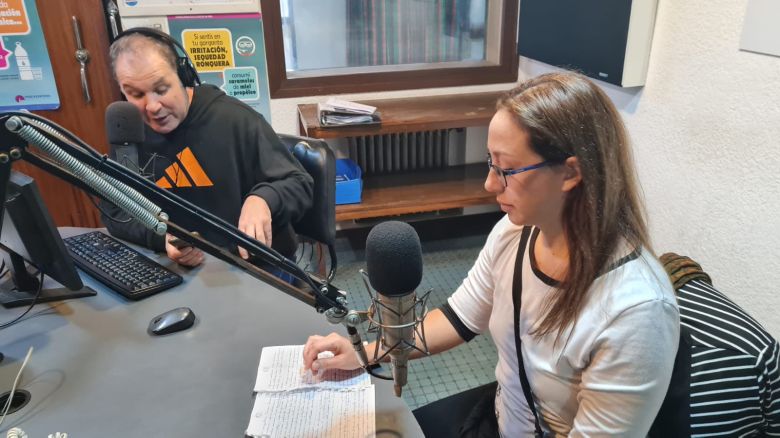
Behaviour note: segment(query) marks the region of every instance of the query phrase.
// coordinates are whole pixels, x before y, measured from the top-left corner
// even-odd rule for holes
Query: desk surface
[[[242,437],[250,417],[253,401],[253,389],[262,346],[303,344],[309,335],[341,331],[341,327],[331,325],[310,307],[216,259],[208,258],[204,265],[191,271],[173,267],[185,277],[183,285],[137,302],[127,301],[84,274],[84,283],[99,292],[97,296],[65,302],[0,332],[0,351],[7,356],[0,366],[0,393],[8,390],[29,346],[35,347],[32,357],[22,375],[21,386],[32,394],[30,404],[8,417],[1,428],[20,427],[31,437],[44,437],[56,431],[65,432],[74,437],[172,437],[177,436]],[[423,436],[406,403],[393,395],[392,382],[376,380],[377,436]],[[189,330],[161,337],[151,337],[146,331],[149,321],[158,314],[179,306],[189,306],[197,316],[196,324]],[[17,316],[23,309],[0,309],[1,322]],[[86,231],[66,227],[61,233],[67,236]],[[38,304],[30,314],[46,310],[50,304]],[[171,263],[162,257],[158,262]]]

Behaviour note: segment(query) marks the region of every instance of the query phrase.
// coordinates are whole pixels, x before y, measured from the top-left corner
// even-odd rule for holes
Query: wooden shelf
[[[301,134],[310,137],[323,139],[422,131],[487,125],[494,114],[496,102],[501,92],[480,93],[432,96],[362,101],[359,102],[377,107],[382,119],[381,125],[322,128],[317,115],[317,104],[300,104],[298,108]]]
[[[336,206],[336,220],[340,221],[436,211],[469,206],[495,203],[495,195],[484,190],[484,182],[487,175],[487,165],[480,163],[461,166],[453,166],[441,169],[403,173],[371,175],[364,180],[361,203]]]
[[[484,190],[483,184],[487,174],[487,166],[481,163],[470,165],[453,166],[441,169],[389,174],[373,174],[365,178],[363,184],[362,200],[360,204],[340,205],[336,207],[336,220],[340,221],[428,212],[473,206],[495,204],[495,197]],[[316,104],[300,104],[298,109],[301,134],[313,138],[328,139],[470,127],[488,125],[495,112],[495,105],[501,93],[496,91],[487,93],[460,94],[363,101],[359,102],[377,107],[382,119],[381,125],[322,128],[319,121]]]

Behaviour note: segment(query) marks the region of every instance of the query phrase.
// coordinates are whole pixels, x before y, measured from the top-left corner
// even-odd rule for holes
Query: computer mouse
[[[147,331],[152,335],[164,335],[180,331],[191,327],[195,321],[195,315],[189,307],[179,307],[163,313],[155,317],[151,320]]]

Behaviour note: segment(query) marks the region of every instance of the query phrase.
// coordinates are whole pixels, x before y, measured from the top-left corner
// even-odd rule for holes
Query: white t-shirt
[[[654,257],[638,251],[595,281],[575,326],[566,330],[556,346],[554,334],[538,339],[528,333],[540,323],[543,306],[553,290],[554,281],[539,271],[532,262],[533,242],[539,231],[535,229],[524,253],[520,329],[525,368],[543,430],[559,436],[646,436],[665,396],[670,379],[679,339],[679,314],[672,286],[664,270]],[[500,432],[505,438],[534,434],[534,421],[521,387],[513,327],[512,285],[515,261],[522,229],[504,217],[493,229],[475,264],[462,284],[447,301],[462,323],[475,334],[489,329],[498,349],[496,410]]]

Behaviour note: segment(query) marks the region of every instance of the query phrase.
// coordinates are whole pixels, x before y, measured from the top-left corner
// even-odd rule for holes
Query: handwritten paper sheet
[[[331,389],[341,389],[348,390],[361,389],[371,385],[370,376],[361,369],[352,371],[338,370],[328,370],[315,376],[308,371],[303,371],[303,345],[298,346],[285,346],[263,347],[254,390],[258,392],[263,391],[289,391],[311,387]]]
[[[351,371],[331,370],[316,376],[303,371],[303,345],[266,347],[262,349],[255,388],[255,400],[249,424],[246,431],[247,435],[255,437],[336,437],[360,438],[374,437],[376,433],[375,416],[375,392],[369,376],[362,370]]]
[[[347,437],[362,438],[375,436],[375,394],[373,386],[353,391],[313,390],[267,393],[257,393],[247,432],[251,436],[264,437],[310,437],[314,438],[329,437],[338,438]]]

